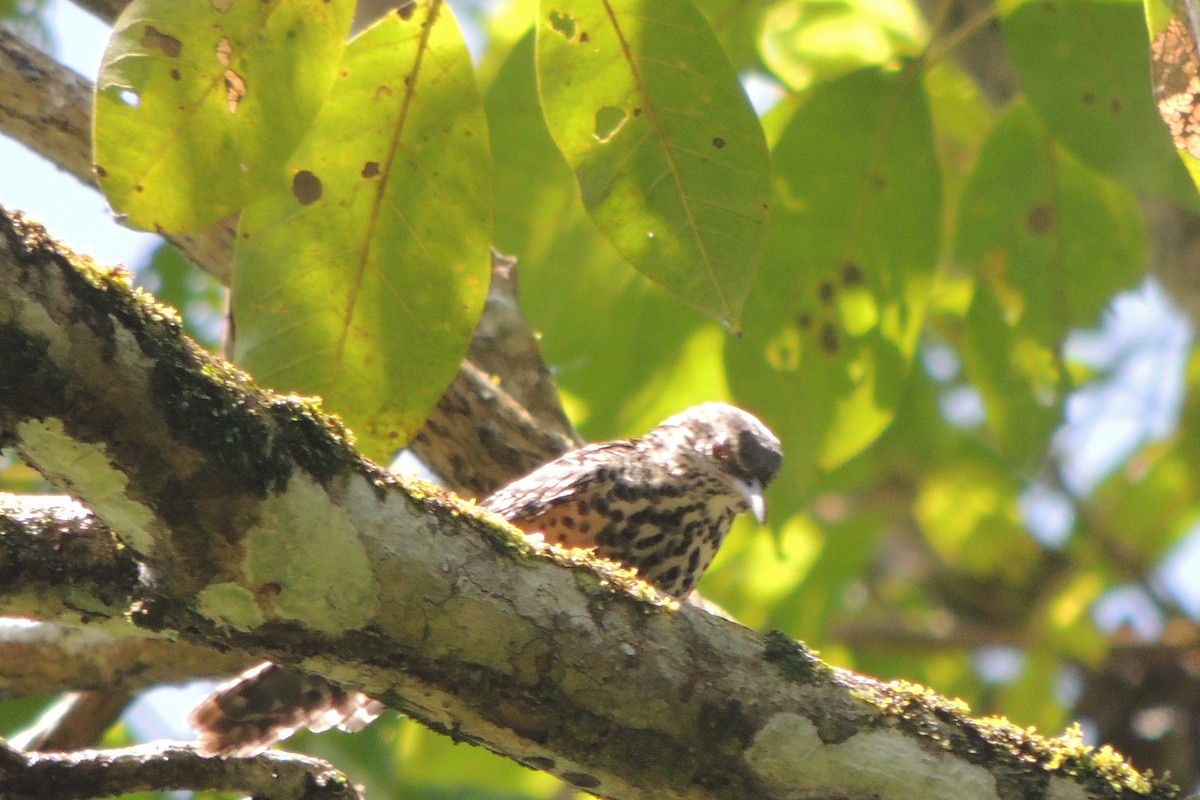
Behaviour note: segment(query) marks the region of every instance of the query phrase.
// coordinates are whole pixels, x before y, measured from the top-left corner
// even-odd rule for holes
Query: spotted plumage
[[[637,569],[642,578],[670,595],[687,596],[710,563],[736,515],[750,510],[762,521],[765,509],[761,493],[777,472],[783,457],[778,439],[751,414],[723,403],[707,403],[673,416],[641,438],[590,445],[566,454],[496,492],[481,504],[528,533],[540,533],[545,541],[571,547],[594,547],[599,555]]]
[[[711,561],[736,515],[751,510],[761,523],[766,512],[762,492],[778,471],[783,456],[778,439],[751,414],[725,404],[708,402],[673,416],[641,438],[588,445],[562,456],[492,494],[480,505],[502,515],[522,530],[563,546],[595,548],[598,555],[637,569],[640,576],[664,592],[682,598],[692,590]],[[354,731],[379,714],[379,703],[360,693],[342,691],[317,677],[263,663],[218,690],[193,710],[188,720],[199,733],[199,748],[208,753],[253,754],[305,727],[320,730],[335,726]]]

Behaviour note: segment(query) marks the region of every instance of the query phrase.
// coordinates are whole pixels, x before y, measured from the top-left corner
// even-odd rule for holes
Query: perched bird
[[[687,596],[710,564],[737,514],[750,510],[761,523],[765,517],[764,490],[777,473],[783,457],[779,440],[753,415],[724,403],[705,403],[671,417],[640,438],[588,445],[568,453],[491,494],[479,505],[500,515],[528,534],[540,534],[547,543],[595,549],[598,555],[636,569],[642,579],[681,599]],[[317,677],[263,663],[223,686],[193,709],[188,721],[199,733],[199,749],[209,753],[252,754],[290,735],[299,728],[357,730],[377,716],[382,706],[362,693],[344,691]]]
[[[694,587],[716,553],[737,514],[750,510],[761,523],[765,518],[764,489],[780,468],[782,453],[778,439],[753,415],[725,403],[706,403],[671,417],[641,438],[589,445],[568,453],[494,493],[480,504],[527,533],[541,533],[545,541],[571,547],[595,547],[598,555],[637,569],[639,576],[666,593],[683,599]]]

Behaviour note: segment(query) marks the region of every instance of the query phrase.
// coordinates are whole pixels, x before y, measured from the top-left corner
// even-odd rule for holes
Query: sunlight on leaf
[[[444,2],[424,3],[408,20],[392,13],[350,43],[329,102],[289,162],[279,193],[246,209],[239,231],[233,300],[237,329],[237,360],[267,386],[319,396],[351,426],[366,454],[385,459],[416,431],[456,371],[482,307],[488,283],[491,192],[487,126],[469,57],[454,19]]]
[[[584,205],[602,233],[632,265],[673,294],[735,330],[761,254],[768,217],[768,160],[762,129],[735,74],[703,17],[688,0],[589,0],[567,4],[546,0],[541,4],[537,38],[538,84],[545,116],[555,142],[576,173]]]
[[[725,345],[732,390],[736,397],[788,430],[784,476],[797,483],[792,491],[809,489],[817,469],[831,470],[861,451],[883,431],[893,418],[921,327],[940,241],[941,195],[930,120],[916,67],[898,73],[866,70],[817,87],[796,113],[772,153],[778,176],[772,230],[758,285],[749,299],[745,339]]]
[[[220,8],[208,2],[173,3],[156,0],[134,0],[118,18],[102,61],[95,98],[94,158],[100,186],[115,211],[132,227],[173,232],[196,230],[234,212],[267,187],[326,99],[347,35],[354,4],[348,0],[306,0],[236,3]]]

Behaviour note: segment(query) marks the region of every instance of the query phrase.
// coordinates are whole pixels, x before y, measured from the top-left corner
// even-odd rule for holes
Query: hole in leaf
[[[236,72],[231,69],[227,69],[224,74],[228,107],[231,114],[236,112],[241,101],[245,97],[247,89],[245,81]]]
[[[595,116],[594,137],[601,142],[607,142],[621,129],[628,117],[626,110],[612,106],[604,106],[597,111]]]
[[[573,39],[575,35],[576,25],[574,16],[557,11],[551,11],[548,16],[549,21],[552,28],[554,30],[565,38],[569,40]]]
[[[222,37],[218,43],[215,50],[215,56],[218,62],[224,67],[228,67],[231,61],[232,55],[232,46],[228,38]]]
[[[140,106],[140,98],[137,93],[130,89],[121,89],[117,95],[120,102],[125,105],[132,108],[136,108]]]
[[[725,140],[721,137],[714,137],[712,140],[712,145],[717,149],[723,149],[726,144]]]
[[[141,44],[148,49],[157,49],[169,57],[178,57],[182,50],[182,41],[168,34],[162,32],[152,25],[147,25],[143,34]]]
[[[301,205],[306,206],[320,199],[322,192],[322,184],[319,178],[311,171],[303,170],[294,175],[292,190],[294,195]]]

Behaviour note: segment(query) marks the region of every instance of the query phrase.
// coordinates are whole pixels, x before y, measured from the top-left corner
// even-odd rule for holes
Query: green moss
[[[855,696],[873,706],[885,715],[898,719],[904,728],[916,732],[940,748],[953,752],[975,763],[993,763],[998,759],[1011,763],[1010,779],[1022,785],[1009,788],[1022,797],[1042,792],[1042,782],[1052,773],[1073,777],[1098,796],[1129,798],[1141,797],[1166,799],[1178,797],[1179,787],[1134,770],[1118,753],[1107,746],[1096,749],[1083,744],[1078,726],[1072,726],[1061,737],[1047,738],[1032,728],[1022,728],[1001,717],[971,718],[969,706],[961,700],[944,698],[926,687],[904,681],[895,681],[854,692]],[[1042,774],[1030,773],[1030,766],[1039,768]]]
[[[780,631],[772,630],[765,634],[763,658],[769,663],[773,663],[788,680],[803,684],[813,684],[825,680],[832,672],[831,668],[822,661],[815,652]]]

